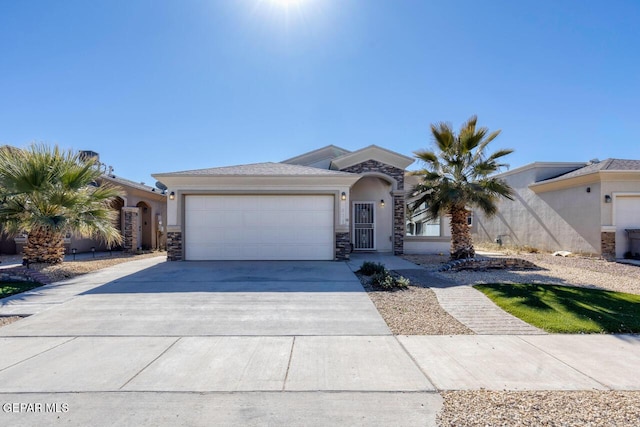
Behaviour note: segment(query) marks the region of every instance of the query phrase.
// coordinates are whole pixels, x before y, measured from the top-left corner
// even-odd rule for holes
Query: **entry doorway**
[[[353,240],[354,250],[376,250],[375,222],[375,202],[354,202],[353,209]]]

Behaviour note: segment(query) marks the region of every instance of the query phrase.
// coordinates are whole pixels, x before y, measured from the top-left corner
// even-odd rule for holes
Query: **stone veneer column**
[[[393,192],[393,250],[395,255],[399,255],[403,254],[403,250],[405,231],[405,207],[404,184],[404,170],[372,159],[361,163],[344,168],[342,171],[360,174],[365,174],[368,172],[374,172],[383,174],[388,176],[397,182],[397,187]]]
[[[602,231],[601,234],[601,255],[603,259],[610,261],[615,261],[616,255],[616,251],[615,232]]]
[[[167,261],[181,261],[182,259],[183,248],[182,245],[182,232],[178,231],[168,231],[166,237]]]
[[[339,261],[348,260],[350,259],[349,249],[350,249],[350,232],[335,232],[335,246],[336,244],[335,253],[335,260]]]
[[[137,249],[139,222],[139,208],[135,207],[124,207],[121,209],[124,220],[124,228],[122,232],[123,241],[122,243],[123,251],[127,253],[135,252]]]
[[[394,210],[393,215],[393,245],[394,255],[401,255],[404,251],[404,240],[406,224],[405,223],[405,198],[404,193],[400,194],[394,193],[393,198],[393,206]]]

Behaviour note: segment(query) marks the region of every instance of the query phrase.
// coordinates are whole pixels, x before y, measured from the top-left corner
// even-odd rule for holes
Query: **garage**
[[[614,204],[616,235],[616,258],[623,258],[625,252],[629,251],[629,240],[625,229],[640,229],[640,196],[634,195],[624,196],[626,195],[618,195],[615,199]]]
[[[184,200],[185,230],[185,260],[334,260],[334,195],[186,195]]]

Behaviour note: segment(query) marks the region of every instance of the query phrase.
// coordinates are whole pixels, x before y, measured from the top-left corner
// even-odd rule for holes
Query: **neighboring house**
[[[406,211],[406,194],[412,187],[405,182],[405,169],[413,162],[413,158],[373,145],[353,152],[332,145],[277,163],[264,163],[156,174],[152,175],[168,187],[167,246],[169,260],[319,260],[346,259],[351,251],[374,251],[401,254],[405,252],[432,252],[448,250],[449,241],[444,233],[437,236],[407,234]]]
[[[500,242],[509,246],[529,246],[548,251],[565,250],[578,253],[599,255],[607,259],[622,258],[630,248],[630,240],[626,229],[640,229],[640,160],[607,159],[602,161],[595,160],[588,163],[533,163],[498,175],[515,189],[515,201],[503,200],[498,205],[498,214],[492,218],[487,218],[479,212],[475,212],[474,239],[478,242]]]
[[[166,216],[166,194],[161,190],[115,176],[111,171],[105,171],[97,185],[109,184],[120,188],[123,193],[123,197],[118,197],[113,204],[113,209],[118,212],[115,224],[123,236],[123,242],[121,246],[110,248],[114,250],[134,251],[139,248],[146,250],[166,248],[166,240],[164,224]],[[97,251],[105,251],[109,249],[102,240],[82,238],[69,234],[65,239],[65,246],[69,254],[72,249],[76,249],[77,253],[88,252],[93,248]],[[26,235],[13,238],[2,234],[0,241],[0,254],[20,254],[26,242]],[[88,157],[94,157],[99,161],[98,153],[83,150],[82,154]]]

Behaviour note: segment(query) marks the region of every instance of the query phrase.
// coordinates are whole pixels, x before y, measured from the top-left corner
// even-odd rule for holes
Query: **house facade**
[[[527,246],[550,251],[563,250],[601,256],[607,259],[623,258],[630,249],[629,229],[640,229],[640,160],[608,159],[586,163],[533,163],[499,175],[515,190],[515,201],[500,200],[498,214],[489,219],[480,212],[474,212],[474,238],[476,242],[500,242],[508,246]]]
[[[115,225],[121,232],[123,239],[122,245],[110,248],[100,239],[86,238],[70,234],[65,239],[66,254],[70,254],[74,248],[77,253],[89,252],[93,249],[97,251],[120,250],[131,252],[141,249],[147,250],[162,249],[166,247],[166,235],[164,222],[166,218],[166,196],[162,190],[116,176],[111,172],[105,172],[95,185],[109,185],[117,187],[121,190],[122,196],[117,198],[112,205],[116,215]],[[26,235],[12,236],[0,233],[0,254],[21,254],[26,241]],[[93,158],[99,161],[98,153],[91,151],[82,151],[81,156]]]
[[[419,250],[434,251],[443,237],[407,235],[406,208],[408,187],[405,182],[406,168],[413,163],[413,158],[373,145],[353,152],[331,145],[276,163],[267,163],[153,174],[155,178],[168,187],[167,216],[167,247],[169,260],[319,260],[347,259],[351,251],[377,251],[397,254]]]

